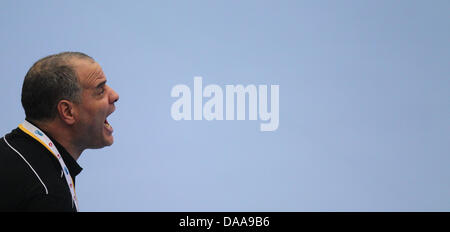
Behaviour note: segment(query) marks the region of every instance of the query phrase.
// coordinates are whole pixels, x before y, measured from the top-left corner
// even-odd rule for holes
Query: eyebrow
[[[100,83],[96,86],[97,89],[102,87],[106,84],[106,80]]]

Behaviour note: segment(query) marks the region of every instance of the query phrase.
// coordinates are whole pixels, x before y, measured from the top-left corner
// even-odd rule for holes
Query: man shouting
[[[26,75],[23,83],[21,99],[26,118],[18,127],[0,139],[0,211],[78,211],[78,203],[75,188],[75,177],[83,169],[75,162],[86,148],[101,148],[113,144],[113,129],[106,118],[115,110],[115,104],[120,96],[106,84],[107,80],[100,65],[92,58],[85,54],[77,52],[64,52],[46,57],[39,60],[31,67]]]

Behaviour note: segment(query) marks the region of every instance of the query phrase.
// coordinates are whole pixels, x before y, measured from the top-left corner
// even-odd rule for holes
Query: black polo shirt
[[[72,197],[65,178],[62,172],[62,168],[57,159],[40,143],[17,127],[10,133],[0,139],[0,211],[76,211],[76,208],[72,201]],[[77,163],[75,159],[55,140],[47,133],[46,134],[52,141],[60,153],[66,165],[75,184],[75,177],[80,173],[82,169]],[[23,157],[23,158],[15,151],[12,148],[18,151]]]

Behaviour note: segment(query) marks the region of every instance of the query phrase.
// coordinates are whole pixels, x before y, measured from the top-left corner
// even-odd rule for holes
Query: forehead
[[[75,59],[71,62],[74,66],[80,83],[83,88],[90,88],[95,87],[98,83],[106,80],[106,78],[101,67],[97,62],[86,59]]]

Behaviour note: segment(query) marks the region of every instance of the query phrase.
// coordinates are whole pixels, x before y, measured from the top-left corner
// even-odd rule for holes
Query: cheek
[[[80,117],[83,122],[91,126],[103,126],[103,122],[104,122],[108,112],[108,100],[105,98],[101,99],[97,99],[97,100],[92,99],[88,101],[83,102],[85,103],[81,109],[80,113],[81,113]]]
[[[82,127],[83,127],[85,131],[93,131],[98,130],[101,119],[97,114],[95,110],[91,109],[84,109],[84,110],[80,112],[80,123]]]

